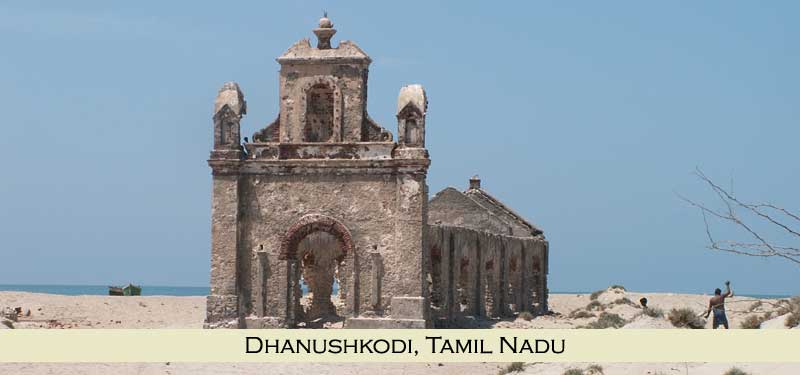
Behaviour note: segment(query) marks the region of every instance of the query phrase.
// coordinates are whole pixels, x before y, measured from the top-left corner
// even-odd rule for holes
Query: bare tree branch
[[[703,204],[682,196],[678,193],[679,198],[701,211],[709,244],[708,249],[755,257],[779,257],[800,264],[800,247],[778,245],[771,242],[762,234],[757,231],[738,214],[737,209],[741,209],[752,214],[793,237],[800,238],[800,228],[794,227],[800,224],[800,215],[795,214],[781,207],[766,203],[754,204],[746,203],[740,200],[733,194],[715,183],[697,167],[695,175],[707,184],[725,206],[725,211],[714,210]],[[716,240],[712,234],[709,217],[738,226],[747,234],[755,240],[755,242],[744,242],[725,240]],[[776,212],[784,217],[775,217]],[[790,218],[789,222],[784,222],[786,218]]]

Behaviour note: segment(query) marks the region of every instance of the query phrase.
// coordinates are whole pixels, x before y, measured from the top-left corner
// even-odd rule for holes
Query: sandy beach
[[[0,307],[22,308],[23,312],[30,311],[30,316],[20,316],[15,328],[173,328],[202,328],[205,315],[205,297],[199,296],[182,297],[172,296],[144,296],[122,297],[85,295],[81,296],[71,296],[21,292],[0,292]],[[471,322],[463,322],[464,328],[478,327],[505,328],[580,328],[595,320],[603,312],[617,314],[626,320],[625,328],[674,328],[666,318],[651,318],[643,315],[638,301],[643,297],[648,298],[648,307],[662,310],[665,315],[673,308],[688,308],[699,314],[705,311],[710,295],[688,294],[628,292],[621,289],[609,288],[592,299],[591,294],[550,294],[551,315],[540,316],[528,321],[521,318]],[[772,315],[766,325],[770,328],[787,328],[780,324],[774,324],[780,317],[780,300],[736,296],[726,301],[726,309],[731,328],[737,329],[746,317]],[[571,317],[572,312],[583,310],[595,316],[580,318]],[[712,328],[708,319],[705,328]],[[587,308],[590,304],[596,306]]]
[[[205,297],[143,296],[137,297],[85,296],[68,296],[21,292],[0,292],[0,307],[20,307],[23,313],[14,324],[14,329],[171,328],[202,328],[205,315]],[[284,374],[306,374],[310,372],[324,374],[496,374],[508,365],[503,363],[437,364],[243,364],[154,363],[146,364],[14,364],[0,364],[0,372],[22,374],[103,374],[112,372],[122,374],[259,374],[267,373]],[[650,307],[662,310],[667,313],[674,308],[690,308],[699,314],[705,308],[709,295],[658,293],[641,293],[609,288],[601,293],[576,295],[572,294],[553,294],[550,298],[552,315],[536,317],[528,321],[521,318],[479,322],[467,321],[464,325],[497,328],[580,328],[598,319],[594,317],[574,318],[576,311],[585,311],[596,316],[603,312],[617,314],[626,321],[622,329],[651,328],[676,328],[664,317],[645,316],[638,304],[639,298],[646,297]],[[681,374],[720,375],[734,366],[754,374],[800,374],[800,364],[738,364],[732,363],[679,363],[649,364],[611,363],[601,364],[605,374]],[[762,328],[785,329],[785,316],[779,315],[780,300],[736,296],[726,302],[731,328],[738,329],[747,316],[774,316],[762,323]],[[592,364],[555,364],[529,363],[524,366],[524,374],[561,374],[569,368],[585,368]],[[710,322],[706,322],[706,328],[710,328]]]

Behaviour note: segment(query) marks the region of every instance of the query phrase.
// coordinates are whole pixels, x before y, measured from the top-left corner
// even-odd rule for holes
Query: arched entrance
[[[292,326],[303,328],[314,328],[321,327],[326,323],[341,322],[346,305],[345,295],[347,282],[344,274],[345,262],[348,256],[352,255],[353,249],[352,238],[348,229],[340,221],[324,215],[315,214],[305,216],[288,230],[281,244],[281,258],[288,261],[290,271],[287,280],[287,316]],[[303,293],[304,288],[308,293]]]

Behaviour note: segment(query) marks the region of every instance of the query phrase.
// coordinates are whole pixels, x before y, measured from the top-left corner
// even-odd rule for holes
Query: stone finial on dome
[[[317,36],[318,40],[317,49],[328,49],[332,48],[330,43],[331,39],[336,32],[336,29],[333,29],[333,24],[331,20],[327,17],[327,12],[324,12],[323,16],[319,21],[319,27],[313,30],[314,34]]]
[[[327,16],[327,11],[326,13],[325,11],[323,16],[319,21],[319,28],[331,28],[333,27],[333,23],[332,22]]]

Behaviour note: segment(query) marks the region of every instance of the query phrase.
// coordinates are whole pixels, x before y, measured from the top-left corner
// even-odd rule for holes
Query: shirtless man
[[[729,329],[727,318],[725,313],[724,304],[725,298],[730,297],[734,297],[730,287],[730,281],[726,281],[725,283],[727,291],[724,295],[718,287],[715,291],[715,295],[710,300],[708,308],[705,313],[704,318],[708,318],[709,313],[713,312],[713,329],[717,329],[721,325],[723,325],[725,329]]]

